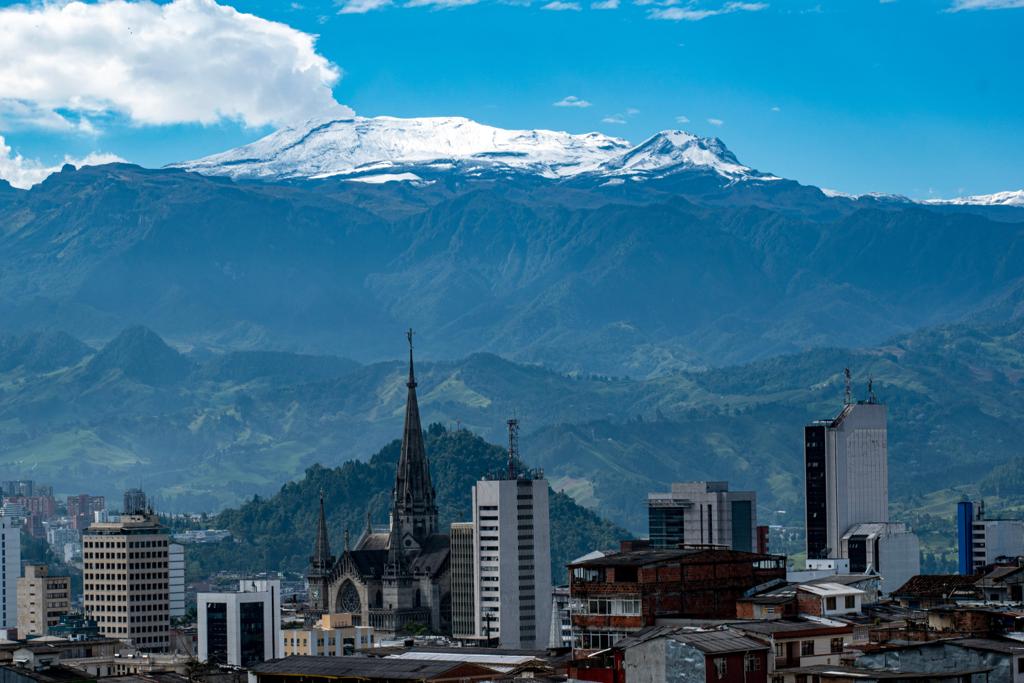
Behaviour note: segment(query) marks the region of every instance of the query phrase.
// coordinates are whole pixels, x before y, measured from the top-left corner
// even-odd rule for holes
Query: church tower
[[[310,559],[310,565],[307,577],[309,588],[309,602],[312,609],[325,613],[330,611],[328,603],[329,599],[329,589],[330,576],[336,560],[330,553],[328,534],[325,514],[323,493],[321,490],[318,527],[314,553]]]
[[[409,347],[409,372],[407,384],[408,390],[402,444],[393,494],[389,548],[392,553],[403,555],[419,550],[427,538],[437,532],[438,514],[423,437],[417,400],[413,356],[413,330],[407,332]],[[395,561],[402,561],[396,556]]]

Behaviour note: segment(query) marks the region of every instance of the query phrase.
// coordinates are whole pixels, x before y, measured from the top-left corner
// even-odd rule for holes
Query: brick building
[[[581,654],[608,648],[621,639],[654,624],[657,618],[672,617],[723,619],[736,618],[736,602],[750,589],[774,580],[785,578],[785,557],[714,548],[674,549],[652,549],[642,542],[623,542],[621,552],[569,565],[573,631],[573,648]]]

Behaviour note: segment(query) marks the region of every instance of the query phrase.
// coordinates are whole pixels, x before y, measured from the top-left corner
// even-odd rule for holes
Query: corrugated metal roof
[[[293,656],[264,663],[252,667],[251,671],[257,674],[304,675],[340,678],[358,676],[373,678],[383,678],[417,680],[439,677],[465,664],[461,661],[433,660],[395,658],[372,658],[355,656],[337,657],[309,656]],[[480,665],[473,665],[483,670],[491,669]]]

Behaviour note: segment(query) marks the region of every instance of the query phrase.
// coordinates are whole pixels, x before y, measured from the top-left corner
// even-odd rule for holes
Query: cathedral
[[[374,627],[380,637],[403,633],[411,626],[425,626],[434,633],[451,633],[450,561],[450,536],[438,531],[438,515],[419,415],[413,361],[412,330],[407,333],[409,344],[408,390],[402,442],[391,503],[390,521],[387,530],[373,530],[367,515],[367,527],[352,548],[346,531],[345,549],[339,558],[331,556],[322,496],[318,532],[308,574],[311,608],[321,612],[348,612],[359,618],[361,624]]]

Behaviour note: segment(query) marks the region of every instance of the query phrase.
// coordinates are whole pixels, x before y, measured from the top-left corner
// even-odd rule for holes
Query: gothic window
[[[377,589],[375,597],[375,604],[374,602],[375,607],[379,608],[383,606],[382,592]]]
[[[337,604],[337,611],[357,614],[361,613],[361,602],[358,591],[350,581],[346,581],[338,595]]]
[[[421,607],[421,591],[417,588],[415,595],[415,599],[414,606],[418,608]]]

